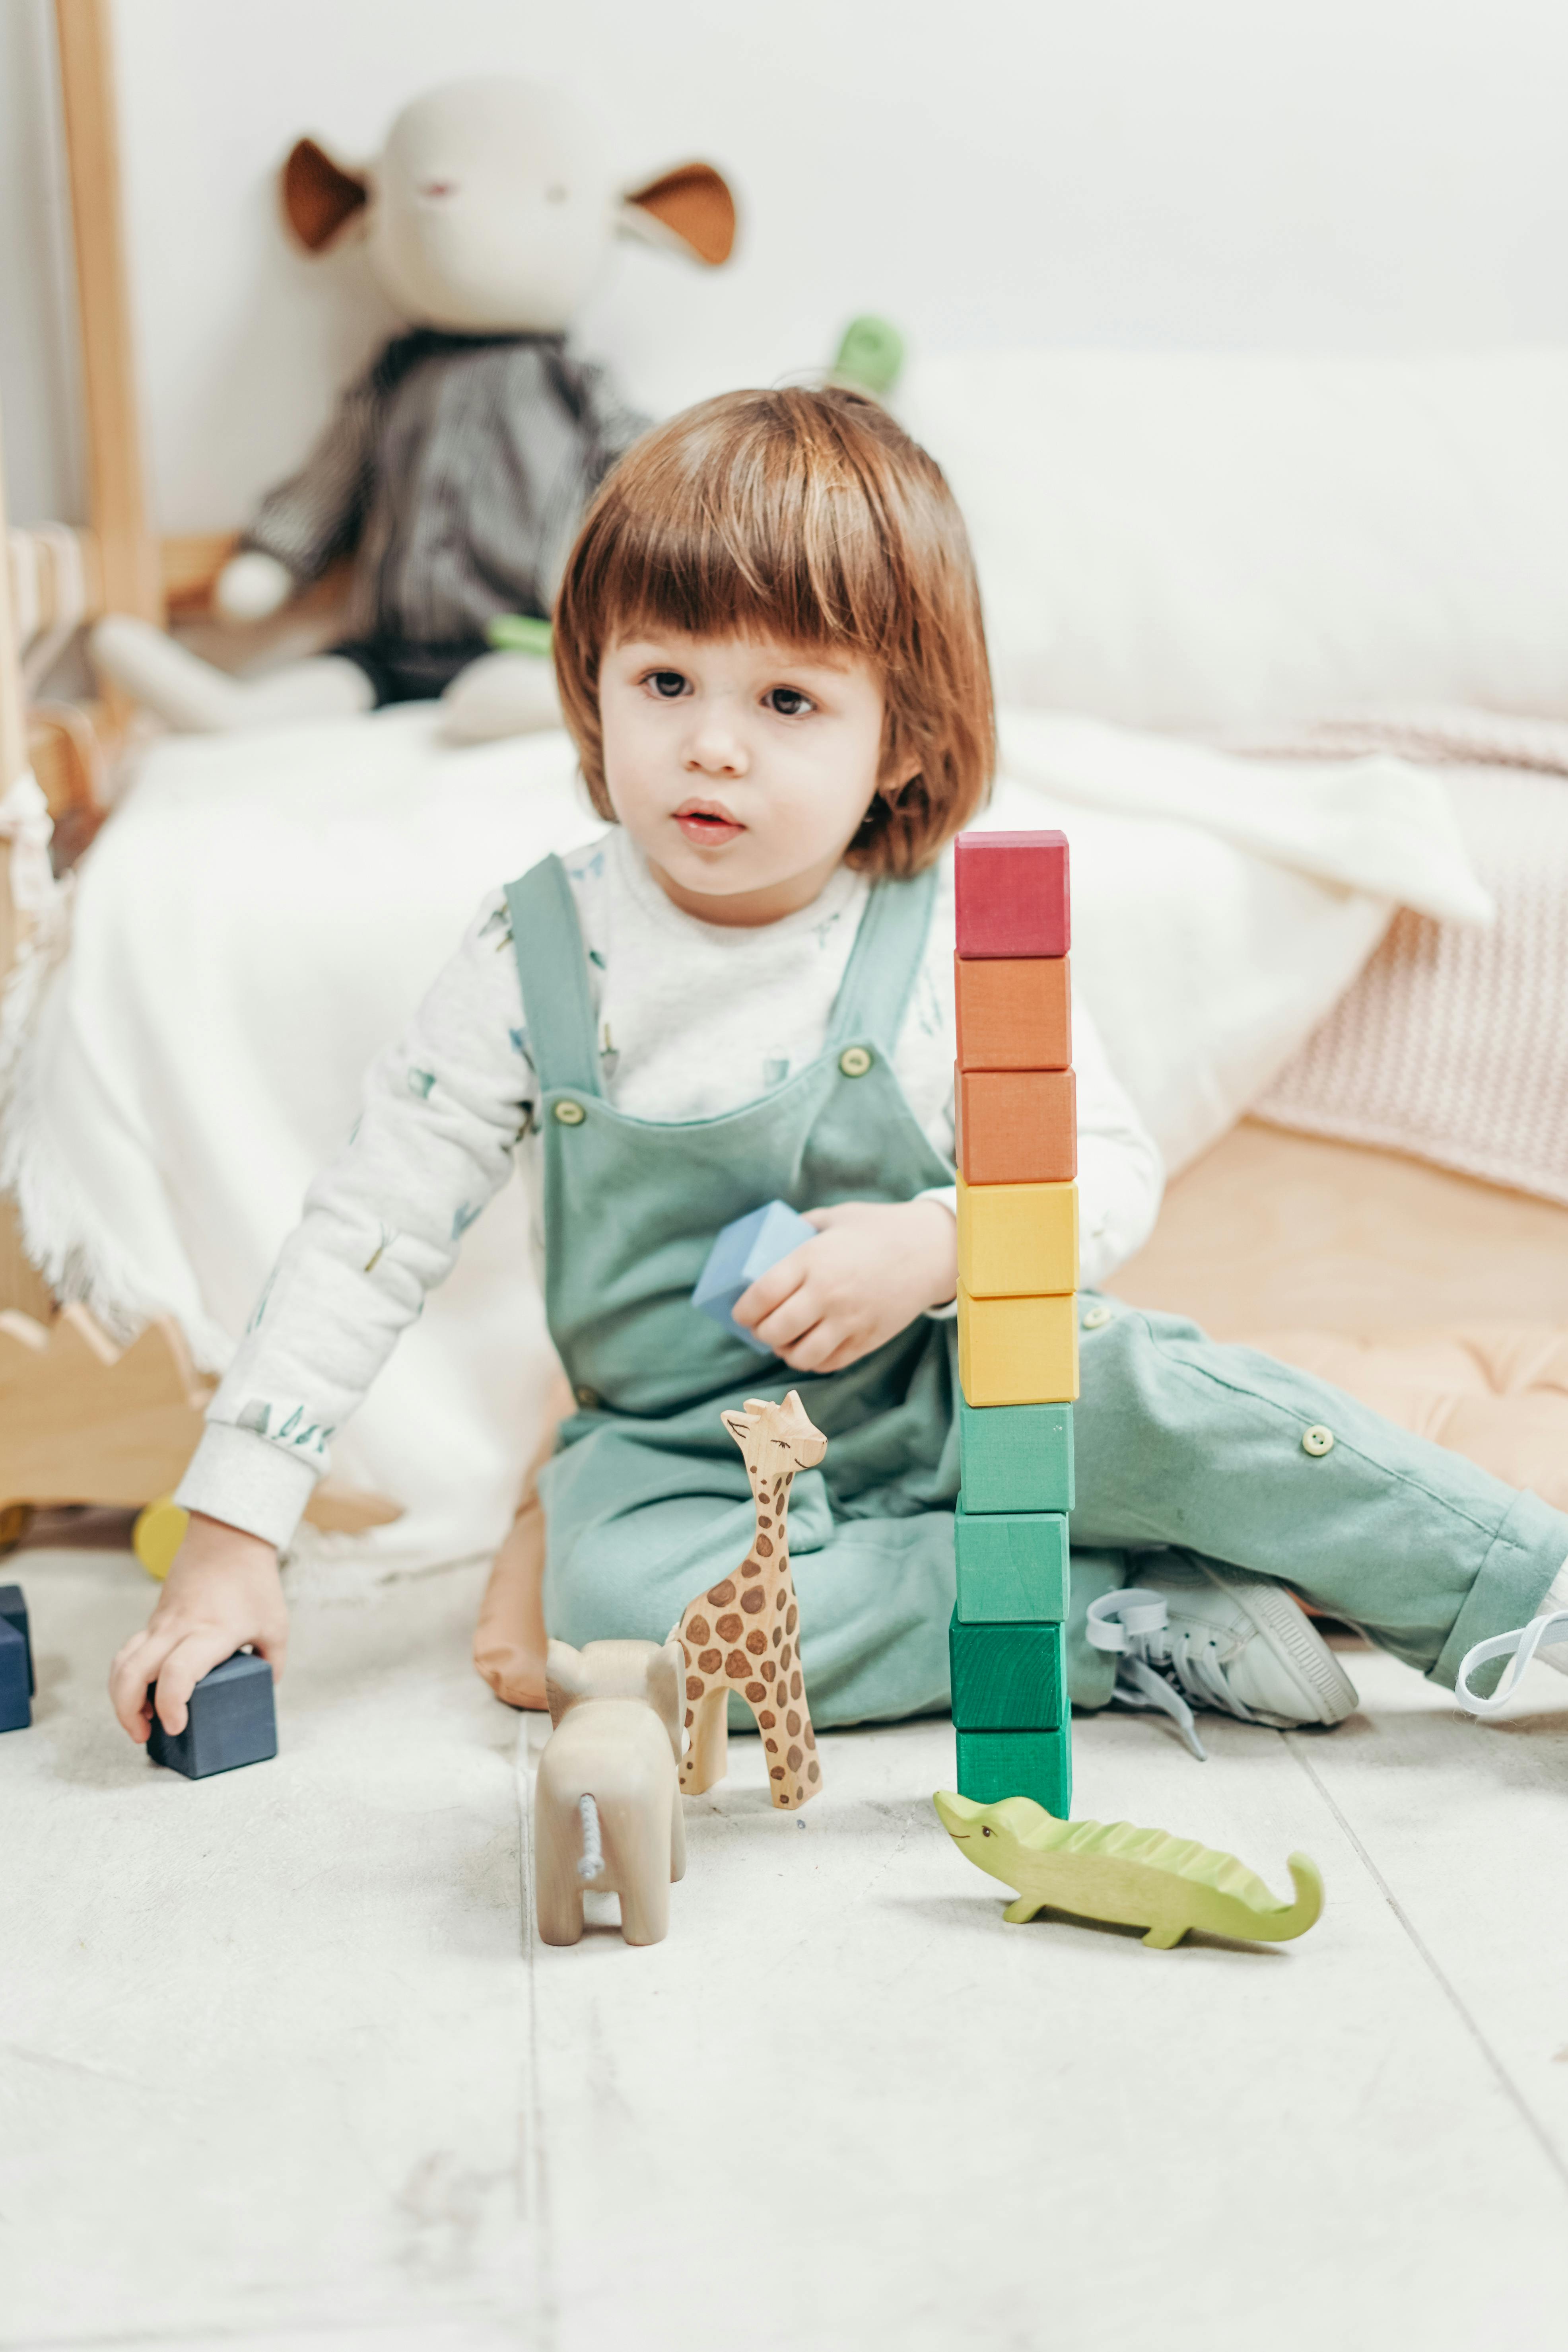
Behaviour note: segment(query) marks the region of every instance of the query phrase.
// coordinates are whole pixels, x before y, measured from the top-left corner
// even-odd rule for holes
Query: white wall
[[[820,363],[856,310],[880,310],[930,351],[1020,343],[1378,349],[1568,341],[1568,147],[1560,126],[1568,73],[1568,14],[1553,0],[117,0],[128,194],[156,509],[163,529],[201,529],[238,520],[258,489],[294,462],[340,382],[386,327],[353,255],[310,265],[288,251],[276,221],[271,177],[292,136],[309,128],[347,153],[372,149],[400,100],[434,81],[489,68],[562,80],[600,107],[629,178],[695,153],[730,173],[746,208],[742,258],[711,277],[628,249],[583,331],[650,406]],[[47,451],[28,464],[69,483]]]

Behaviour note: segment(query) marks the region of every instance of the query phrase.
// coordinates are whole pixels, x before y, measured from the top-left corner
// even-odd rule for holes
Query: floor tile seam
[[[1541,2151],[1562,2189],[1568,2194],[1568,2164],[1550,2133],[1411,1918],[1372,1854],[1317,1770],[1297,1733],[1282,1734],[1287,1748],[1346,1837],[1409,1943],[1482,2056],[1497,2084]]]
[[[530,1717],[524,1712],[519,1723],[513,1779],[519,1814],[519,1906],[525,2007],[524,2061],[528,2076],[519,2105],[519,2189],[523,2215],[525,2242],[531,2252],[535,2352],[556,2352],[561,2315],[555,2282],[548,2156],[540,2060],[539,1969],[533,1893],[531,1773],[530,1768]]]

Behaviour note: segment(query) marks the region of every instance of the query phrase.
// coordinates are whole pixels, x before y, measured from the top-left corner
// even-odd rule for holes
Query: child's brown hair
[[[555,608],[555,665],[563,708],[595,811],[613,816],[605,780],[597,676],[605,647],[639,629],[672,628],[700,636],[758,634],[808,650],[863,656],[879,672],[886,707],[879,789],[846,861],[876,876],[917,873],[984,803],[994,755],[992,694],[979,594],[963,522],[939,467],[875,401],[850,391],[793,389],[731,392],[691,408],[638,441],[607,478],[589,511],[566,568]]]

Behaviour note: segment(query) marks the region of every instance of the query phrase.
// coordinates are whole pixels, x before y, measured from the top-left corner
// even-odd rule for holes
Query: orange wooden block
[[[968,1072],[959,1068],[955,1074],[957,1165],[970,1185],[1071,1181],[1077,1174],[1075,1082],[1072,1070]]]
[[[964,1071],[1062,1070],[1071,1063],[1069,959],[978,959],[955,956],[955,994],[959,1067]]]

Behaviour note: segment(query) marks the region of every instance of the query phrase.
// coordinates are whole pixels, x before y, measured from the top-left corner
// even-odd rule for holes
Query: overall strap
[[[847,1037],[871,1035],[889,1052],[896,1044],[907,1004],[924,955],[937,886],[937,870],[933,866],[909,879],[879,881],[872,887],[836,1003],[828,1040],[830,1047]]]
[[[562,859],[551,854],[505,888],[513,947],[521,987],[529,1054],[542,1090],[569,1087],[582,1094],[599,1094],[595,1016],[588,986],[586,957],[577,909]]]

